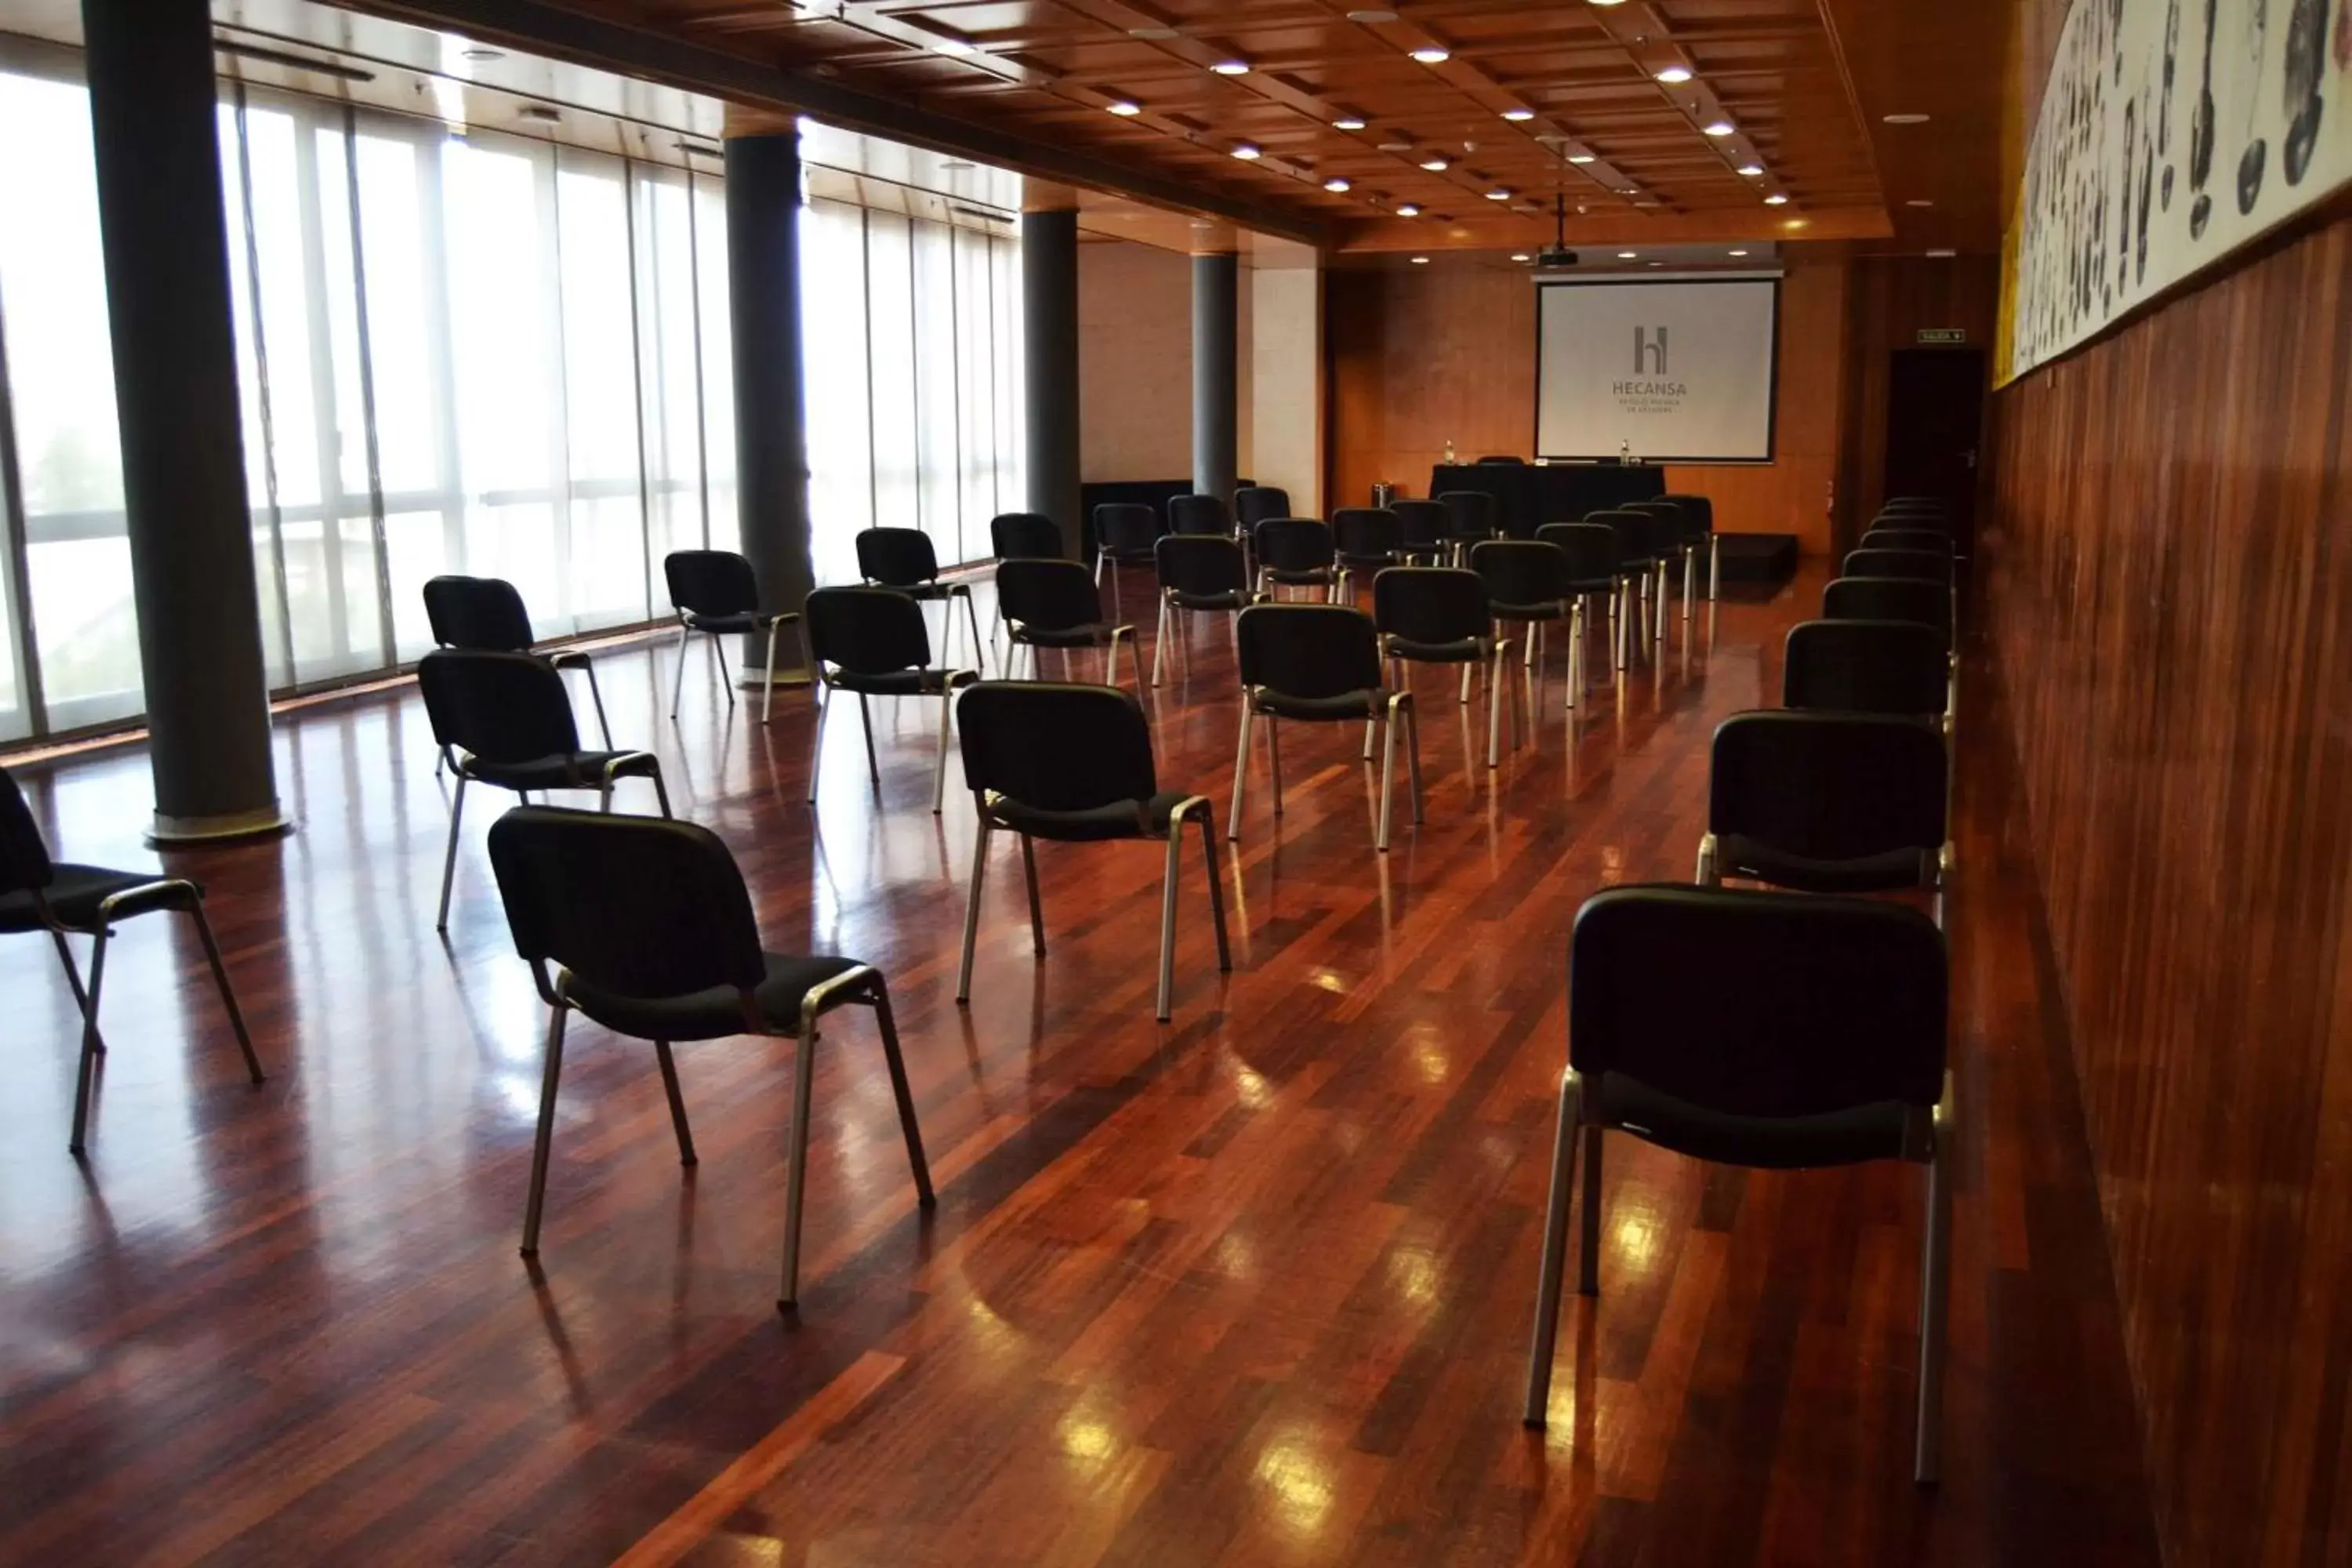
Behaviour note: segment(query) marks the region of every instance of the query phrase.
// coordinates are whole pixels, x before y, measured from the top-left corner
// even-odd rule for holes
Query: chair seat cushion
[[[984,807],[992,825],[1038,838],[1073,843],[1141,838],[1165,838],[1177,808],[1195,797],[1181,791],[1163,791],[1144,801],[1128,800],[1078,811],[1055,811],[1030,806],[1001,795],[989,795]]]
[[[1565,615],[1565,605],[1560,601],[1527,605],[1490,603],[1489,612],[1496,619],[1519,621],[1557,620]]]
[[[701,615],[692,612],[684,612],[683,618],[686,625],[695,630],[714,634],[755,633],[765,629],[772,617],[761,614],[750,612],[728,615]]]
[[[1933,885],[1937,858],[1936,853],[1908,847],[1859,858],[1825,860],[1793,854],[1733,833],[1717,836],[1717,866],[1719,875],[1759,880],[1798,890],[1826,893],[1862,893],[1920,889]]]
[[[970,595],[970,586],[961,583],[949,583],[933,580],[911,584],[879,584],[919,601],[940,601]]]
[[[1268,566],[1264,568],[1264,574],[1269,581],[1286,585],[1327,585],[1332,581],[1336,568],[1329,566],[1305,567],[1301,568]]]
[[[461,768],[467,778],[502,788],[521,791],[561,789],[602,790],[606,766],[617,760],[623,764],[614,771],[614,777],[650,777],[659,771],[657,761],[651,753],[614,751],[583,751],[512,763],[496,763],[468,754],[462,759]]]
[[[1013,626],[1011,636],[1013,641],[1041,647],[1060,648],[1091,647],[1108,643],[1115,628],[1107,624],[1097,623],[1066,628],[1042,629],[1022,625]]]
[[[836,689],[866,695],[903,696],[939,695],[950,689],[970,685],[978,678],[974,671],[923,668],[868,673],[837,670],[829,677],[829,684]]]
[[[1897,1101],[1878,1102],[1808,1117],[1763,1119],[1732,1115],[1697,1106],[1647,1086],[1620,1071],[1599,1074],[1599,1112],[1601,1119],[1661,1146],[1695,1158],[1757,1168],[1796,1169],[1837,1165],[1902,1157],[1911,1109]]]
[[[1469,638],[1442,643],[1422,642],[1391,634],[1384,638],[1383,655],[1418,662],[1450,663],[1477,663],[1486,656],[1478,639]]]
[[[1255,602],[1251,595],[1239,590],[1216,593],[1194,593],[1171,590],[1169,600],[1178,608],[1204,612],[1242,610]]]
[[[636,998],[602,991],[576,974],[571,977],[566,992],[572,1005],[584,1016],[615,1032],[645,1039],[677,1041],[718,1038],[750,1033],[738,991],[724,986],[667,998]],[[803,1000],[810,990],[862,964],[845,957],[791,955],[765,952],[766,976],[751,994],[754,1011],[771,1031],[797,1034]]]
[[[159,909],[191,908],[203,897],[197,884],[156,871],[126,871],[74,864],[55,865],[53,882],[45,889],[52,916],[61,925],[78,931],[94,931],[99,922],[99,906],[105,899],[132,889],[148,888],[152,892],[118,906],[117,918],[124,918]],[[19,933],[42,929],[30,893],[19,890],[0,897],[0,932]]]
[[[1281,693],[1264,687],[1254,689],[1253,695],[1258,710],[1279,717],[1303,721],[1339,721],[1369,718],[1382,710],[1390,694],[1383,689],[1349,692],[1328,697],[1302,697]]]

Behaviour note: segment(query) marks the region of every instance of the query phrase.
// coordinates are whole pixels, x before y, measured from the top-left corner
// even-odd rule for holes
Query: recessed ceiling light
[[[1528,253],[1513,253],[1509,258],[1514,263],[1524,263],[1528,261],[1532,258]]]
[[[1738,167],[1735,172],[1744,177],[1754,178],[1760,177],[1765,172],[1760,164],[1751,163]]]
[[[1728,251],[1727,255],[1733,258],[1745,258],[1750,253],[1743,248],[1736,248]]]
[[[1495,188],[1485,193],[1486,199],[1498,202],[1508,202],[1514,194],[1507,188]]]
[[[1571,164],[1583,165],[1595,162],[1595,155],[1589,153],[1570,154],[1568,160]]]
[[[1784,229],[1794,230],[1801,229],[1808,226],[1810,220],[1801,217],[1784,219],[1783,226]]]
[[[1414,150],[1413,143],[1409,141],[1392,139],[1376,143],[1378,150],[1390,153],[1411,153]]]
[[[1248,73],[1250,68],[1247,62],[1237,59],[1225,59],[1212,64],[1209,68],[1215,74],[1229,76],[1237,76]]]
[[[1253,143],[1244,142],[1236,145],[1231,150],[1231,156],[1244,161],[1255,161],[1262,156],[1261,149]]]
[[[1925,113],[1906,112],[1904,113],[1890,113],[1883,117],[1884,123],[1893,125],[1915,125],[1928,122],[1930,116]]]
[[[1688,68],[1679,65],[1671,65],[1655,72],[1655,80],[1670,85],[1677,85],[1693,80],[1694,72]]]
[[[1950,248],[1931,248],[1925,253],[1927,257],[1933,258],[1954,258],[1957,255],[1957,250]]]
[[[1507,121],[1523,122],[1534,119],[1534,110],[1519,107],[1502,111],[1501,117]]]
[[[1150,41],[1163,41],[1176,39],[1180,35],[1176,29],[1163,26],[1145,26],[1129,29],[1129,36],[1137,39]]]
[[[1638,252],[1629,250],[1618,252],[1616,257],[1620,259],[1633,259],[1637,258]]]
[[[1930,208],[1935,205],[1931,199],[1922,198],[1912,198],[1906,201],[1906,206],[1916,208]]]
[[[1325,180],[1323,188],[1335,194],[1344,193],[1351,189],[1351,182],[1345,178],[1337,176]]]
[[[1394,10],[1381,8],[1352,9],[1347,13],[1348,19],[1361,24],[1383,24],[1396,21],[1399,16]]]
[[[933,40],[929,46],[933,52],[945,56],[957,57],[968,55],[973,52],[973,46],[968,41],[959,38],[941,37]]]
[[[1409,218],[1418,216],[1422,209],[1415,204],[1404,203],[1399,205],[1395,210],[1398,216]]]
[[[504,58],[504,51],[491,47],[477,46],[466,47],[460,51],[461,58],[468,61],[486,62]]]
[[[1774,193],[1767,195],[1764,199],[1765,205],[1786,205],[1790,199],[1785,194]]]
[[[1362,118],[1353,115],[1347,115],[1333,121],[1334,127],[1344,132],[1360,132],[1365,129],[1367,123]]]
[[[1449,161],[1440,155],[1423,160],[1420,166],[1425,170],[1433,172],[1441,172],[1449,167]]]
[[[1411,50],[1411,58],[1421,64],[1431,65],[1444,63],[1450,58],[1450,53],[1445,48],[1435,47],[1426,47]]]
[[[1736,132],[1737,127],[1727,120],[1718,119],[1703,127],[1703,133],[1710,137],[1718,138],[1730,136]]]
[[[1132,117],[1140,113],[1140,107],[1129,100],[1117,100],[1107,105],[1108,111],[1114,115],[1124,117]]]
[[[1426,256],[1414,256],[1410,258],[1412,263],[1417,265],[1427,265],[1430,258]]]
[[[1662,268],[1664,264],[1663,260],[1654,259],[1648,261],[1646,265],[1652,268]]]

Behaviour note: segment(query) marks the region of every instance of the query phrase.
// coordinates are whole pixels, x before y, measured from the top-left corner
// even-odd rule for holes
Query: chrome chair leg
[[[1412,791],[1412,820],[1417,825],[1426,822],[1418,737],[1417,712],[1410,692],[1400,692],[1392,700],[1392,711],[1402,711],[1406,736],[1408,768]]]
[[[766,638],[766,661],[761,723],[764,726],[771,722],[775,682],[776,649],[782,634],[782,624],[780,620],[769,627]]]
[[[872,972],[871,1001],[908,1151],[919,1205],[929,1208],[935,1205],[936,1198],[926,1158],[887,985],[878,971]]]
[[[814,1072],[817,1007],[829,988],[820,987],[803,997],[795,1060],[787,1159],[786,1226],[778,1307],[781,1311],[790,1311],[796,1304]]]
[[[1580,1294],[1597,1296],[1603,1147],[1603,1128],[1598,1120],[1588,1119],[1582,1133],[1585,1141],[1583,1165],[1584,1201],[1580,1242]]]
[[[1244,794],[1244,784],[1252,726],[1252,705],[1245,690],[1241,706],[1241,719],[1227,835],[1228,840],[1237,840]]]
[[[869,768],[870,782],[879,784],[878,763],[871,728],[869,698],[862,691],[857,693],[858,710]]]
[[[1170,626],[1170,609],[1163,596],[1156,620],[1154,658],[1151,668],[1150,681],[1151,687],[1158,688],[1163,684],[1163,667]]]
[[[807,803],[814,806],[817,799],[823,743],[826,721],[833,703],[831,688],[812,666],[812,676],[815,689],[814,700],[815,710],[812,729],[812,747],[808,767]]]
[[[974,666],[983,666],[985,658],[985,645],[982,640],[977,616],[976,606],[969,585],[962,587],[961,595],[967,611],[967,620],[974,646]]]
[[[1696,551],[1686,544],[1684,551],[1684,572],[1682,613],[1686,623],[1693,619],[1696,563]]]
[[[1232,964],[1218,862],[1213,837],[1213,809],[1204,798],[1200,803],[1199,816],[1213,919],[1218,950],[1220,973],[1231,973]]]
[[[1381,732],[1381,761],[1379,794],[1380,798],[1375,846],[1376,852],[1384,853],[1389,849],[1391,793],[1395,743],[1395,710],[1392,701],[1379,727]]]
[[[973,864],[969,888],[963,937],[961,960],[956,999],[960,1005],[969,1004],[974,960],[977,930],[986,860],[992,832],[991,826],[983,813],[980,819],[973,852]]]
[[[541,1096],[527,1202],[521,1255],[527,1258],[537,1256],[561,1069],[568,1003],[559,1002],[551,1009],[545,1047]]]
[[[1707,596],[1711,603],[1718,600],[1720,567],[1719,537],[1709,533],[1709,582]]]
[[[721,690],[727,700],[727,705],[730,713],[736,706],[732,689],[733,683],[724,654],[724,637],[713,635],[709,641],[718,667]]]
[[[587,679],[603,744],[607,751],[614,749],[605,710],[593,664],[583,657],[577,664]]]
[[[79,1156],[85,1152],[87,1129],[99,1049],[97,1040],[104,962],[110,931],[102,920],[94,936],[74,1109],[68,1145],[69,1152]]]
[[[85,989],[78,968],[73,960],[63,931],[52,927],[50,933],[78,1009],[84,1016],[87,1023],[89,1010],[88,994]],[[96,1054],[104,1055],[106,1049],[101,1037],[95,1044]]]
[[[1020,834],[1020,839],[1033,938],[1033,952],[1038,957],[1045,956],[1046,949],[1044,934],[1039,885],[1034,855],[1034,841],[1029,835]]]
[[[267,1081],[226,970],[221,952],[201,898],[191,885],[188,890],[191,901],[189,912],[193,918],[226,1011],[247,1068],[250,1081],[257,1085]]]
[[[672,707],[669,716],[676,721],[682,699],[683,668],[691,629],[681,622],[677,653]]]
[[[950,719],[955,697],[951,671],[944,676],[935,764],[935,774],[933,815],[938,816],[943,811],[944,785],[950,743]]]
[[[1279,818],[1284,813],[1283,791],[1278,743],[1278,720],[1270,712],[1265,717],[1265,733],[1269,757],[1270,788],[1274,816]]]
[[[1919,1390],[1914,1479],[1924,1484],[1936,1482],[1939,1477],[1942,1391],[1946,1351],[1952,1173],[1948,1165],[1956,1147],[1951,1091],[1948,1083],[1944,1099],[1934,1113],[1931,1153],[1927,1172],[1927,1225],[1923,1247]]]
[[[445,855],[444,875],[436,917],[436,931],[446,934],[463,801],[467,781],[466,774],[460,770],[453,797],[448,836]],[[95,975],[91,989],[95,992]]]
[[[1710,887],[1721,885],[1717,860],[1718,846],[1715,834],[1703,834],[1698,849],[1694,881],[1700,886]]]
[[[1160,1024],[1170,1021],[1171,1007],[1174,940],[1183,823],[1181,816],[1171,816],[1169,828],[1163,885],[1159,975],[1156,1017]]]
[[[1574,1195],[1573,1158],[1580,1115],[1580,1079],[1572,1068],[1563,1072],[1556,1123],[1543,1244],[1523,1415],[1524,1425],[1538,1428],[1546,1423],[1556,1342],[1568,1228]]]
[[[677,1140],[682,1166],[693,1167],[698,1162],[670,1046],[667,1041],[656,1040],[654,1044]]]

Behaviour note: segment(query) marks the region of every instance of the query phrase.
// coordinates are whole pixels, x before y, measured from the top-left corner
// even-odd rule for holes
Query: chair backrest
[[[1158,790],[1149,723],[1136,698],[1111,687],[1029,681],[989,680],[967,688],[958,701],[957,714],[965,780],[973,792],[991,791],[1041,811],[1084,811],[1125,802],[1149,800]]]
[[[1113,502],[1097,505],[1094,510],[1095,535],[1098,550],[1125,554],[1147,552],[1165,531],[1154,509],[1141,502]]]
[[[1569,585],[1599,585],[1613,581],[1620,572],[1620,545],[1617,531],[1604,524],[1561,522],[1546,524],[1538,530],[1538,540],[1559,551],[1564,560],[1563,569]]]
[[[1455,540],[1490,539],[1497,532],[1496,501],[1493,495],[1485,491],[1453,490],[1440,494],[1434,499],[1448,513],[1447,537]]]
[[[1714,532],[1712,500],[1703,495],[1675,492],[1660,496],[1658,500],[1675,503],[1680,507],[1685,537],[1701,537]]]
[[[1540,541],[1495,540],[1474,544],[1469,554],[1469,565],[1485,584],[1490,604],[1496,606],[1528,606],[1558,604],[1570,595],[1565,558],[1554,545]]]
[[[1950,528],[1949,515],[1941,510],[1906,509],[1882,510],[1874,515],[1874,524],[1883,522],[1888,525],[1932,530],[1948,534]]]
[[[509,810],[488,830],[488,852],[517,952],[534,965],[555,963],[603,992],[636,998],[676,997],[717,987],[748,988],[759,985],[767,973],[756,918],[741,875],[726,846],[709,828],[685,821],[529,805]]]
[[[528,614],[518,589],[503,579],[446,574],[427,579],[422,590],[431,634],[437,646],[495,651],[525,651],[534,641]]]
[[[875,527],[860,531],[854,539],[859,572],[867,582],[887,587],[915,587],[936,580],[940,572],[932,539],[921,530],[898,527]]]
[[[1310,699],[1337,697],[1380,689],[1383,684],[1376,626],[1370,616],[1347,605],[1282,604],[1255,605],[1242,611],[1238,622],[1238,660],[1241,681],[1244,687],[1264,687],[1290,697]]]
[[[1625,503],[1620,510],[1641,514],[1651,520],[1650,543],[1652,555],[1670,553],[1681,547],[1688,532],[1679,502],[1662,496],[1652,500]]]
[[[1065,557],[1064,543],[1059,527],[1051,518],[1034,512],[1009,512],[993,517],[990,524],[992,551],[996,559],[1056,559]]]
[[[1234,493],[1234,515],[1242,530],[1254,531],[1257,525],[1271,519],[1286,518],[1292,515],[1291,503],[1286,489],[1271,486],[1250,486],[1238,489]]]
[[[1823,618],[1837,620],[1907,620],[1933,626],[1943,636],[1948,648],[1951,631],[1952,596],[1947,584],[1899,578],[1841,578],[1827,584],[1823,595]]]
[[[1161,588],[1187,595],[1217,595],[1247,591],[1248,581],[1245,559],[1238,542],[1221,535],[1162,535],[1155,547],[1155,565]]]
[[[1941,714],[1948,701],[1948,668],[1945,641],[1936,628],[1908,621],[1813,620],[1791,626],[1785,642],[1782,703],[1789,709],[1922,716]]]
[[[1925,512],[1941,515],[1949,513],[1951,503],[1947,498],[1915,495],[1888,497],[1882,505],[1881,511],[1900,510]]]
[[[1281,517],[1258,522],[1255,535],[1257,557],[1262,565],[1283,571],[1307,572],[1331,567],[1335,558],[1334,534],[1330,526],[1318,520]]]
[[[1459,568],[1402,566],[1381,569],[1374,578],[1374,619],[1379,633],[1418,644],[1442,645],[1465,642],[1487,637],[1491,626],[1486,585],[1477,572]]]
[[[1629,509],[1610,509],[1589,513],[1584,521],[1589,525],[1609,527],[1616,537],[1621,570],[1628,570],[1654,562],[1658,550],[1659,527],[1656,520],[1648,513]]]
[[[47,888],[54,879],[54,867],[39,828],[12,773],[0,767],[0,895]]]
[[[1219,497],[1204,494],[1185,494],[1170,498],[1167,514],[1171,532],[1182,534],[1230,534],[1234,532],[1229,510]]]
[[[1570,1058],[1580,1074],[1618,1072],[1701,1110],[1744,1118],[1804,1118],[1891,1102],[1926,1109],[1940,1100],[1946,1062],[1948,968],[1942,934],[1927,916],[1894,902],[1765,891],[1671,887],[1624,887],[1601,891],[1582,905],[1571,932],[1569,963]]]
[[[1873,527],[1864,534],[1859,548],[1870,550],[1924,551],[1937,554],[1948,562],[1955,555],[1950,535],[1939,530],[1890,525]]]
[[[1398,518],[1405,547],[1418,553],[1434,551],[1445,542],[1451,527],[1452,514],[1446,507],[1433,500],[1407,498],[1392,501],[1390,510]]]
[[[1063,560],[1016,560],[1001,563],[995,571],[999,602],[1005,621],[1024,629],[1046,632],[1066,631],[1103,623],[1100,594],[1090,572],[1078,562]]]
[[[1343,508],[1334,511],[1331,521],[1336,553],[1360,560],[1376,560],[1395,556],[1403,547],[1403,528],[1402,521],[1391,510],[1376,508]]]
[[[803,622],[812,657],[847,674],[872,676],[929,668],[931,656],[924,616],[919,602],[895,587],[847,586],[822,587],[812,592],[803,605]]]
[[[549,661],[526,653],[443,647],[428,652],[417,662],[416,676],[436,745],[459,748],[488,763],[515,763],[576,752],[581,749],[570,699],[562,679]]]
[[[1710,757],[1708,829],[1717,835],[1736,835],[1781,854],[1816,862],[1853,861],[1907,850],[1933,854],[1947,841],[1948,771],[1943,737],[1936,725],[1916,719],[1875,714],[1769,710],[1733,714],[1716,730]]]
[[[1866,547],[1847,553],[1841,573],[1845,577],[1873,577],[1910,579],[1950,585],[1953,562],[1949,552]]]
[[[756,579],[749,560],[737,552],[711,550],[691,550],[670,552],[665,559],[665,574],[674,607],[700,616],[729,616],[753,613],[760,608]]]

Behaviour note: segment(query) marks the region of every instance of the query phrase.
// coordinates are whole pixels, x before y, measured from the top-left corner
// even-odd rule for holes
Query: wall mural
[[[2007,245],[2004,381],[2068,351],[2151,295],[2203,268],[2352,179],[2352,108],[2345,86],[2352,72],[2352,0],[2074,0],[2029,145],[2021,203]]]

